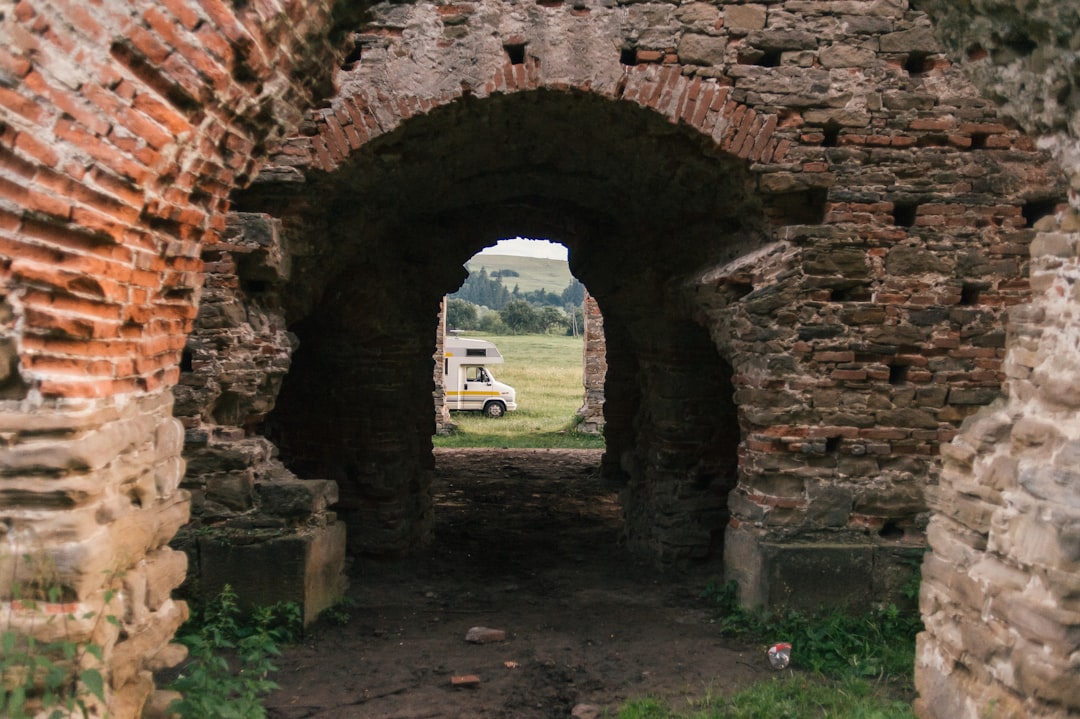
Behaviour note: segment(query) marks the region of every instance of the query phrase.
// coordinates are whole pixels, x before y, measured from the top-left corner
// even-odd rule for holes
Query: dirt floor
[[[286,649],[275,678],[281,688],[266,701],[271,719],[331,718],[404,719],[496,717],[511,719],[569,718],[576,707],[578,716],[588,716],[587,704],[612,716],[625,699],[655,695],[681,705],[688,698],[727,693],[771,674],[760,646],[748,646],[720,637],[701,592],[712,577],[706,573],[662,573],[630,556],[618,541],[621,523],[616,493],[598,481],[599,450],[436,450],[436,542],[422,555],[391,564],[360,560],[350,569],[351,620],[343,626],[318,624],[300,645]],[[466,633],[475,626],[505,631],[505,640],[486,643],[466,642]],[[454,678],[472,675],[473,685],[455,686]]]

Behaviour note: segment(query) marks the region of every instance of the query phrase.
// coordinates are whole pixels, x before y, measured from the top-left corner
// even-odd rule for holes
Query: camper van
[[[516,411],[515,390],[511,387],[495,380],[488,366],[504,363],[503,356],[492,342],[479,339],[448,336],[445,341],[445,381],[447,406],[451,410],[472,410],[481,411],[488,417],[500,417],[508,411]]]

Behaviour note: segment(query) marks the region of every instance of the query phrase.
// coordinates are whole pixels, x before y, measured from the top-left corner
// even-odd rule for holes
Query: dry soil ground
[[[579,703],[593,705],[613,715],[623,700],[649,695],[683,703],[687,697],[730,692],[770,673],[760,647],[744,645],[719,636],[702,591],[711,577],[704,573],[663,573],[633,558],[618,542],[621,520],[615,491],[598,481],[599,450],[436,450],[436,540],[424,554],[391,564],[359,559],[350,569],[351,620],[343,627],[320,623],[299,645],[287,649],[279,662],[278,689],[266,702],[272,719],[330,718],[403,719],[496,717],[511,719],[568,718]],[[464,640],[468,629],[479,626],[505,631],[505,641],[477,644]],[[471,687],[455,686],[452,678],[471,675],[479,681]]]

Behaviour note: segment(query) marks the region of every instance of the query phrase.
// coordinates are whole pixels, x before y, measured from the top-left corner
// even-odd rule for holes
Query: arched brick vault
[[[429,508],[423,496],[430,464],[401,458],[428,447],[427,346],[438,297],[461,279],[437,265],[458,263],[504,234],[552,236],[570,246],[572,267],[601,303],[610,337],[606,473],[624,485],[629,543],[665,562],[715,555],[725,533],[726,568],[750,602],[778,603],[795,590],[807,601],[868,601],[903,582],[903,560],[921,548],[922,488],[937,475],[936,450],[969,412],[997,396],[1002,348],[1000,309],[1024,298],[1025,202],[1059,193],[1039,168],[1030,142],[999,122],[934,48],[921,16],[882,6],[852,32],[879,49],[818,48],[813,31],[800,27],[767,40],[734,11],[725,26],[716,7],[696,5],[678,20],[709,37],[726,37],[711,50],[726,68],[711,75],[699,70],[691,48],[662,53],[630,42],[632,10],[529,9],[527,22],[512,7],[484,5],[381,7],[358,38],[361,60],[341,75],[339,95],[309,116],[301,135],[286,142],[254,188],[237,197],[237,208],[281,216],[288,236],[302,247],[295,270],[303,279],[281,293],[303,346],[271,422],[286,459],[306,474],[339,479],[356,549],[403,550],[426,537]],[[422,275],[429,297],[411,296],[394,277]],[[827,34],[840,22],[829,11],[801,18]],[[390,383],[367,369],[411,366]],[[816,558],[846,581],[821,582]],[[330,421],[305,408],[339,406],[342,413]],[[765,60],[786,54],[790,62],[773,71]],[[362,408],[370,395],[381,396],[381,411]],[[412,308],[373,316],[368,307],[403,307]]]
[[[284,209],[290,201],[303,215],[285,223],[305,250],[294,258],[294,288],[280,292],[301,344],[270,425],[287,463],[305,476],[329,476],[342,486],[341,512],[363,512],[366,519],[350,523],[353,546],[368,551],[400,551],[425,537],[425,525],[380,520],[364,512],[373,505],[395,518],[402,508],[386,494],[389,487],[427,487],[426,467],[402,464],[401,456],[430,452],[430,360],[434,318],[442,296],[460,285],[467,257],[499,237],[519,233],[556,237],[571,249],[573,269],[604,305],[607,323],[624,328],[609,377],[625,372],[633,400],[622,418],[609,412],[611,454],[643,453],[657,441],[696,447],[688,454],[700,495],[709,486],[710,514],[723,516],[727,493],[733,488],[737,426],[731,401],[730,371],[701,371],[720,362],[707,332],[695,322],[680,297],[680,279],[767,242],[762,204],[754,198],[746,167],[708,148],[696,134],[673,126],[654,113],[580,92],[534,92],[459,100],[419,117],[364,147],[332,174],[310,177],[306,191],[264,182],[236,199],[245,210]],[[637,541],[673,558],[706,553],[725,523],[722,516],[701,527],[694,521],[679,530],[695,539],[678,543],[650,538],[652,506],[642,502]],[[672,406],[638,411],[641,394]],[[703,447],[716,444],[728,447],[714,459]],[[694,417],[694,427],[670,418],[682,414]],[[386,534],[385,525],[408,536]],[[663,472],[677,475],[673,462]]]
[[[843,539],[864,570],[893,534],[877,528],[908,529],[922,505],[912,487],[935,472],[934,450],[971,406],[990,399],[998,382],[1000,307],[1023,299],[1024,203],[1060,196],[1028,142],[998,120],[939,53],[923,16],[892,3],[839,4],[520,7],[483,33],[483,51],[447,63],[439,60],[501,11],[493,5],[385,6],[359,37],[362,59],[339,77],[341,96],[302,125],[302,139],[277,151],[333,65],[328,3],[258,1],[229,7],[217,0],[84,4],[61,0],[22,1],[0,7],[0,269],[3,278],[1,516],[7,544],[49,554],[68,602],[56,611],[100,609],[107,587],[124,588],[109,608],[122,622],[77,626],[75,639],[93,634],[107,647],[112,716],[136,716],[152,687],[149,670],[176,660],[166,642],[185,610],[167,596],[183,574],[185,561],[165,544],[187,516],[187,498],[176,488],[182,472],[179,425],[169,417],[180,352],[198,300],[201,243],[217,238],[228,192],[247,181],[265,155],[277,169],[265,177],[304,179],[310,188],[335,164],[327,137],[353,150],[343,167],[409,125],[437,114],[390,99],[428,98],[448,112],[468,111],[537,82],[528,97],[595,98],[716,130],[720,145],[696,145],[744,194],[748,229],[766,217],[773,245],[737,244],[736,257],[689,253],[651,278],[676,328],[649,341],[612,306],[608,334],[631,351],[613,356],[609,471],[625,472],[641,512],[636,541],[657,555],[697,553],[701,537],[686,542],[679,532],[725,510],[691,478],[723,473],[723,462],[676,444],[681,430],[699,426],[664,422],[691,402],[687,384],[704,382],[719,400],[728,377],[735,387],[743,436],[728,539],[729,566],[763,569],[738,576],[754,600],[771,601],[799,576],[769,573],[823,554],[787,544],[793,537]],[[538,234],[576,234],[587,259],[590,237],[609,227],[581,207],[556,212],[551,193],[529,204]],[[410,481],[389,488],[423,498],[422,432],[416,427],[403,447],[390,447]],[[41,617],[3,597],[1,621],[33,633]],[[623,257],[593,257],[598,288],[632,279],[602,267]],[[419,498],[391,521],[421,529],[426,508]],[[447,220],[459,254],[477,240]],[[373,119],[384,137],[351,148]],[[404,361],[420,346],[389,335]],[[678,248],[668,235],[653,234],[646,246]],[[705,411],[705,427],[714,431],[728,414]],[[6,554],[0,576],[25,578]],[[679,131],[667,138],[685,147],[699,131]],[[358,125],[342,99],[361,96]],[[359,289],[338,283],[346,298],[369,303]],[[386,73],[394,62],[411,64],[417,72]],[[381,232],[428,229],[398,222]],[[555,214],[569,216],[572,227],[553,226]],[[692,352],[661,352],[678,341]],[[617,124],[638,122],[621,109]]]

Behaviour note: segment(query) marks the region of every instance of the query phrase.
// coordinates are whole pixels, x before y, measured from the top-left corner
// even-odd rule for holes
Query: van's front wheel
[[[486,417],[493,418],[498,418],[503,416],[506,411],[505,405],[503,403],[496,401],[487,403],[484,407],[483,413]]]

